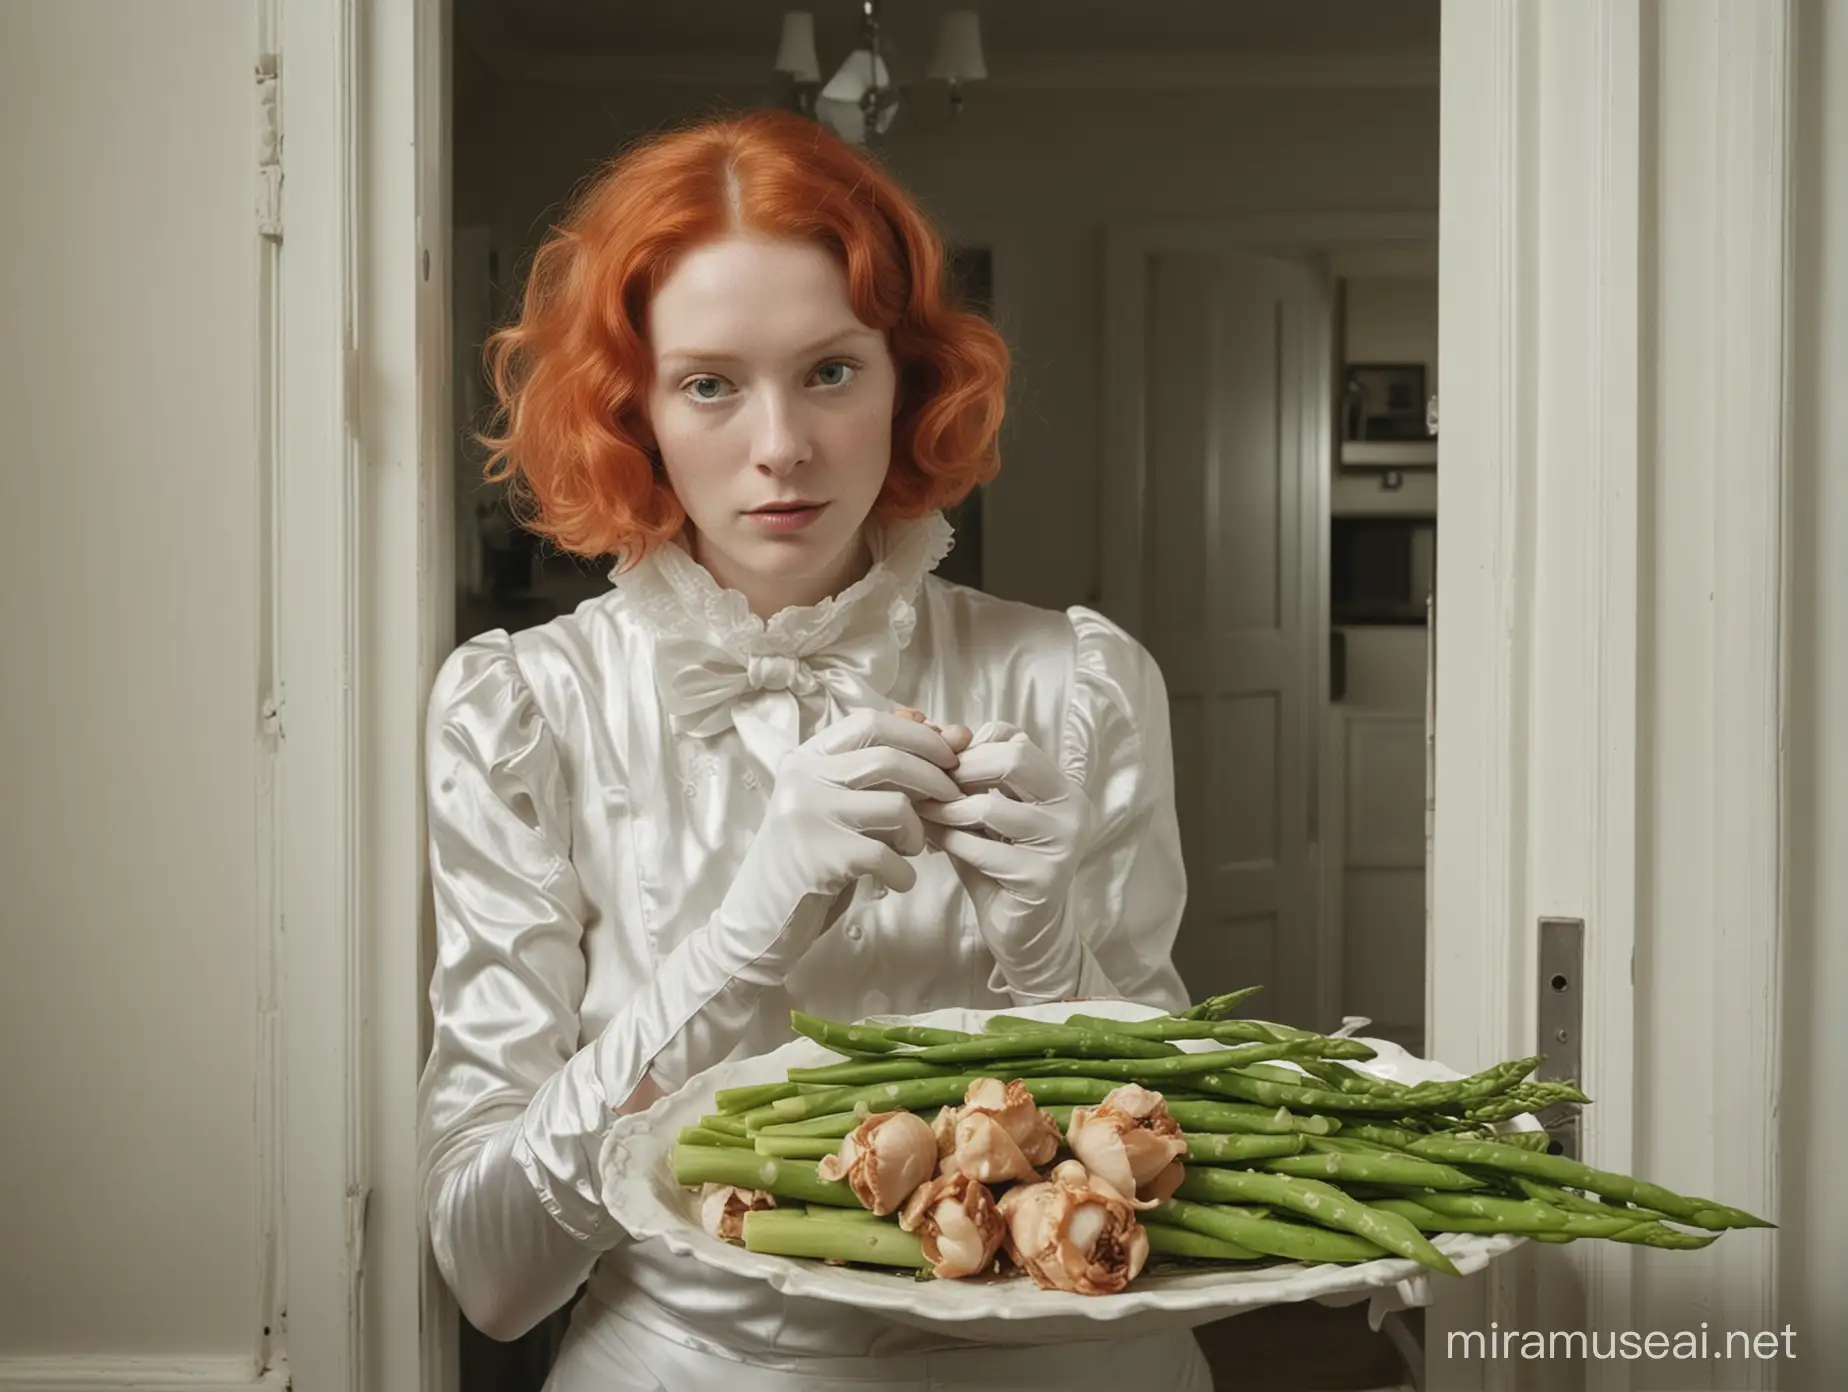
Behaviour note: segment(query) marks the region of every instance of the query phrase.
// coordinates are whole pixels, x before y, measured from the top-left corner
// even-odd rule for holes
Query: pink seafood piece
[[[1040,1181],[1038,1167],[1050,1161],[1059,1149],[1060,1135],[1055,1121],[1035,1104],[1023,1081],[979,1077],[967,1087],[964,1106],[940,1113],[935,1126],[944,1173],[961,1172],[982,1183],[995,1184],[1010,1181]]]
[[[765,1191],[707,1182],[701,1188],[701,1225],[705,1231],[721,1241],[741,1242],[744,1217],[748,1212],[773,1209],[777,1206],[774,1196]]]
[[[937,1141],[930,1126],[912,1112],[900,1110],[868,1116],[842,1142],[838,1153],[822,1158],[817,1169],[822,1179],[847,1181],[863,1204],[874,1213],[882,1216],[896,1211],[919,1185],[932,1176],[938,1158]]]
[[[1139,1274],[1149,1254],[1148,1238],[1129,1204],[1109,1186],[1094,1183],[1080,1163],[1070,1159],[1054,1168],[1050,1181],[1016,1187],[1003,1194],[997,1205],[1009,1228],[1004,1244],[1010,1260],[1029,1274],[1041,1288],[1091,1295],[1119,1294]]]
[[[1113,1089],[1097,1107],[1074,1107],[1066,1138],[1071,1151],[1095,1179],[1111,1187],[1136,1208],[1149,1208],[1172,1194],[1184,1176],[1179,1162],[1188,1149],[1180,1127],[1168,1112],[1162,1094],[1129,1084]]]
[[[960,1278],[978,1274],[992,1265],[1008,1228],[988,1188],[964,1174],[956,1171],[932,1179],[915,1190],[900,1213],[900,1227],[919,1235],[924,1255],[931,1261],[934,1274],[942,1278]]]

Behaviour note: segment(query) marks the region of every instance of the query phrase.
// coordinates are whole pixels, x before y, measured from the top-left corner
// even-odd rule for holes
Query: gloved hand
[[[869,876],[900,893],[916,883],[916,870],[908,858],[921,854],[927,844],[915,803],[958,799],[962,793],[946,771],[959,761],[941,734],[927,726],[887,712],[857,711],[822,730],[782,759],[767,813],[715,915],[670,954],[651,988],[667,1010],[649,1071],[657,1084],[670,1090],[727,1054],[750,1023],[762,988],[779,985],[846,906],[859,879]]]
[[[1066,912],[1067,896],[1095,819],[1088,800],[1046,753],[1012,724],[993,721],[977,729],[953,776],[963,795],[954,801],[921,805],[919,814],[930,825],[928,839],[950,855],[977,911],[980,929],[1009,986],[1021,997],[1038,1001],[1063,999],[1076,989],[1082,965],[1082,943]]]

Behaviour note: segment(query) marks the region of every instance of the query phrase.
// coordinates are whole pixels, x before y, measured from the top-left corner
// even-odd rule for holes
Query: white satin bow
[[[782,757],[802,742],[804,709],[822,716],[817,728],[856,708],[886,708],[885,695],[896,679],[902,648],[890,624],[870,625],[805,651],[740,654],[694,636],[664,641],[657,649],[658,687],[676,732],[706,739],[735,726],[745,747],[771,776]]]

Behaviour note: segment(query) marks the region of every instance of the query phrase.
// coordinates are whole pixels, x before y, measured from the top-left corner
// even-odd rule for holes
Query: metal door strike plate
[[[1535,1077],[1546,1081],[1569,1080],[1582,1083],[1583,920],[1547,918],[1539,921],[1538,959],[1539,971],[1536,1019],[1539,1035],[1535,1052],[1545,1057]],[[1549,1151],[1577,1160],[1580,1153],[1580,1119],[1576,1107],[1562,1106],[1540,1113],[1538,1119],[1550,1137]]]

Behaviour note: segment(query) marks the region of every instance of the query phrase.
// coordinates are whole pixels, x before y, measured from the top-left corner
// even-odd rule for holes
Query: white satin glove
[[[915,803],[959,798],[960,790],[945,771],[959,761],[944,737],[930,727],[889,713],[857,711],[822,730],[782,759],[768,810],[721,905],[711,919],[670,954],[655,982],[654,996],[679,1018],[664,1021],[668,1043],[653,1056],[648,1072],[658,1086],[671,1090],[727,1054],[752,1021],[762,989],[780,984],[846,906],[858,881],[866,876],[899,893],[915,885],[916,871],[909,858],[922,854],[927,842]]]
[[[1060,1000],[1075,993],[1082,969],[1082,942],[1065,909],[1081,851],[1093,830],[1094,814],[1087,797],[1025,733],[1005,722],[991,722],[977,729],[953,776],[963,795],[953,801],[921,805],[920,814],[930,825],[929,840],[949,854],[976,909],[981,932],[1009,987],[1019,996],[1034,1001]]]

